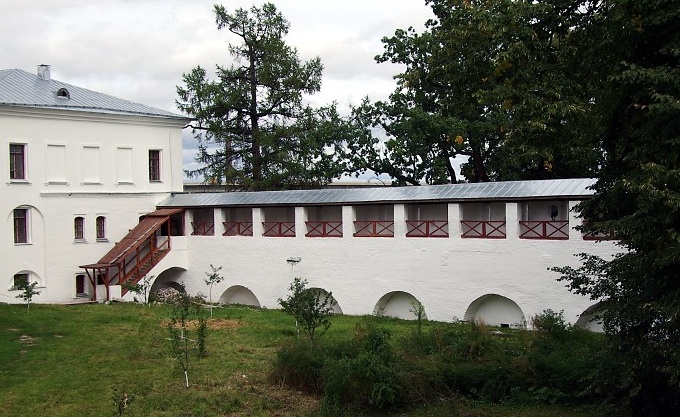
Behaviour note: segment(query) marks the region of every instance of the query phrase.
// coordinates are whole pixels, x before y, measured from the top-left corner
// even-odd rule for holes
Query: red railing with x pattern
[[[394,221],[355,221],[354,223],[356,231],[354,234],[355,237],[394,237]]]
[[[534,239],[557,240],[565,240],[569,238],[568,221],[519,221],[520,229],[520,239]]]
[[[406,237],[449,237],[448,226],[448,221],[444,220],[425,220],[411,221],[406,221],[407,228]]]
[[[222,236],[253,236],[253,222],[223,222],[225,230]]]
[[[295,222],[262,222],[264,230],[263,236],[270,237],[295,237]]]
[[[214,222],[191,222],[192,228],[193,228],[192,235],[197,236],[210,236],[214,235]]]
[[[342,221],[306,221],[307,229],[306,237],[343,237],[342,226]]]
[[[506,223],[504,220],[492,221],[480,221],[462,220],[461,223],[462,228],[461,233],[461,238],[472,238],[495,239],[506,239]]]

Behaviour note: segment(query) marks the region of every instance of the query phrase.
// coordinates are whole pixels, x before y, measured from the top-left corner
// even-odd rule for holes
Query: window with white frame
[[[80,241],[84,240],[84,218],[81,216],[79,216],[74,218],[74,238],[76,241]]]
[[[10,162],[10,167],[9,171],[11,180],[26,180],[26,145],[22,144],[10,143],[9,147]]]
[[[107,240],[106,235],[106,217],[104,216],[98,216],[96,219],[96,239],[99,241],[105,241]]]
[[[29,208],[17,208],[13,210],[14,230],[14,244],[24,244],[29,243]]]
[[[149,150],[149,181],[156,182],[161,181],[161,150]]]

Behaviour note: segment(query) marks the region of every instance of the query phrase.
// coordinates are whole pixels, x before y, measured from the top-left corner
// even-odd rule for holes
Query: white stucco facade
[[[0,302],[17,302],[18,291],[14,289],[16,275],[28,274],[28,282],[37,282],[40,295],[35,296],[34,302],[68,302],[77,298],[76,276],[83,273],[77,266],[98,259],[104,254],[137,223],[140,215],[150,211],[171,192],[182,190],[181,131],[187,120],[180,116],[133,114],[106,108],[61,108],[42,103],[31,105],[0,102],[0,172],[2,176],[0,200],[0,221],[2,238],[0,242]],[[159,180],[150,181],[149,162],[151,149],[160,157]],[[36,78],[32,83],[42,90],[56,94],[57,88],[50,80]],[[82,236],[77,235],[75,220],[82,217]],[[17,222],[27,230],[17,237]],[[79,91],[71,91],[71,99],[78,100]],[[86,282],[81,295],[85,295],[91,290]],[[16,209],[27,218],[17,219]],[[18,150],[22,155],[11,155]]]

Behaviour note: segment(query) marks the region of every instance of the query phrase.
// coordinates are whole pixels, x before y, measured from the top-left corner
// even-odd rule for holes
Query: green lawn
[[[189,370],[190,388],[184,387],[184,378],[171,357],[166,326],[171,312],[167,306],[146,307],[132,304],[95,304],[72,306],[32,305],[28,314],[25,306],[0,304],[0,416],[113,416],[116,411],[112,400],[113,388],[133,394],[135,399],[124,415],[139,416],[317,416],[320,398],[271,383],[271,370],[278,346],[296,337],[293,320],[278,310],[260,310],[238,307],[215,308],[207,341],[207,357],[192,360]],[[406,410],[391,410],[390,416],[595,416],[603,415],[595,406],[573,407],[537,405],[495,405],[458,398],[442,400],[429,406]],[[325,338],[342,338],[351,333],[358,322],[379,321],[396,335],[411,331],[413,323],[396,320],[359,317],[336,316],[332,318],[332,326]]]

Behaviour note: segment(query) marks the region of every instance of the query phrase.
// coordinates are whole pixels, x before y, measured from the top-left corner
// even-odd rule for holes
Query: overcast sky
[[[37,64],[49,64],[54,79],[155,107],[175,112],[176,86],[181,84],[182,75],[199,64],[212,73],[216,64],[227,65],[231,62],[227,49],[228,41],[236,41],[226,30],[217,30],[212,6],[218,2],[231,11],[241,7],[261,6],[263,2],[228,0],[221,2],[201,0],[0,0],[0,69],[18,68],[35,73]],[[291,24],[286,42],[297,49],[304,60],[319,56],[324,66],[322,91],[311,97],[312,104],[319,105],[337,101],[342,110],[368,96],[373,100],[386,98],[394,88],[393,75],[401,71],[399,67],[391,64],[377,64],[372,58],[383,51],[381,37],[392,35],[396,29],[412,26],[420,30],[432,15],[424,0],[279,0],[273,2]],[[186,149],[185,164],[193,159],[193,150]]]

